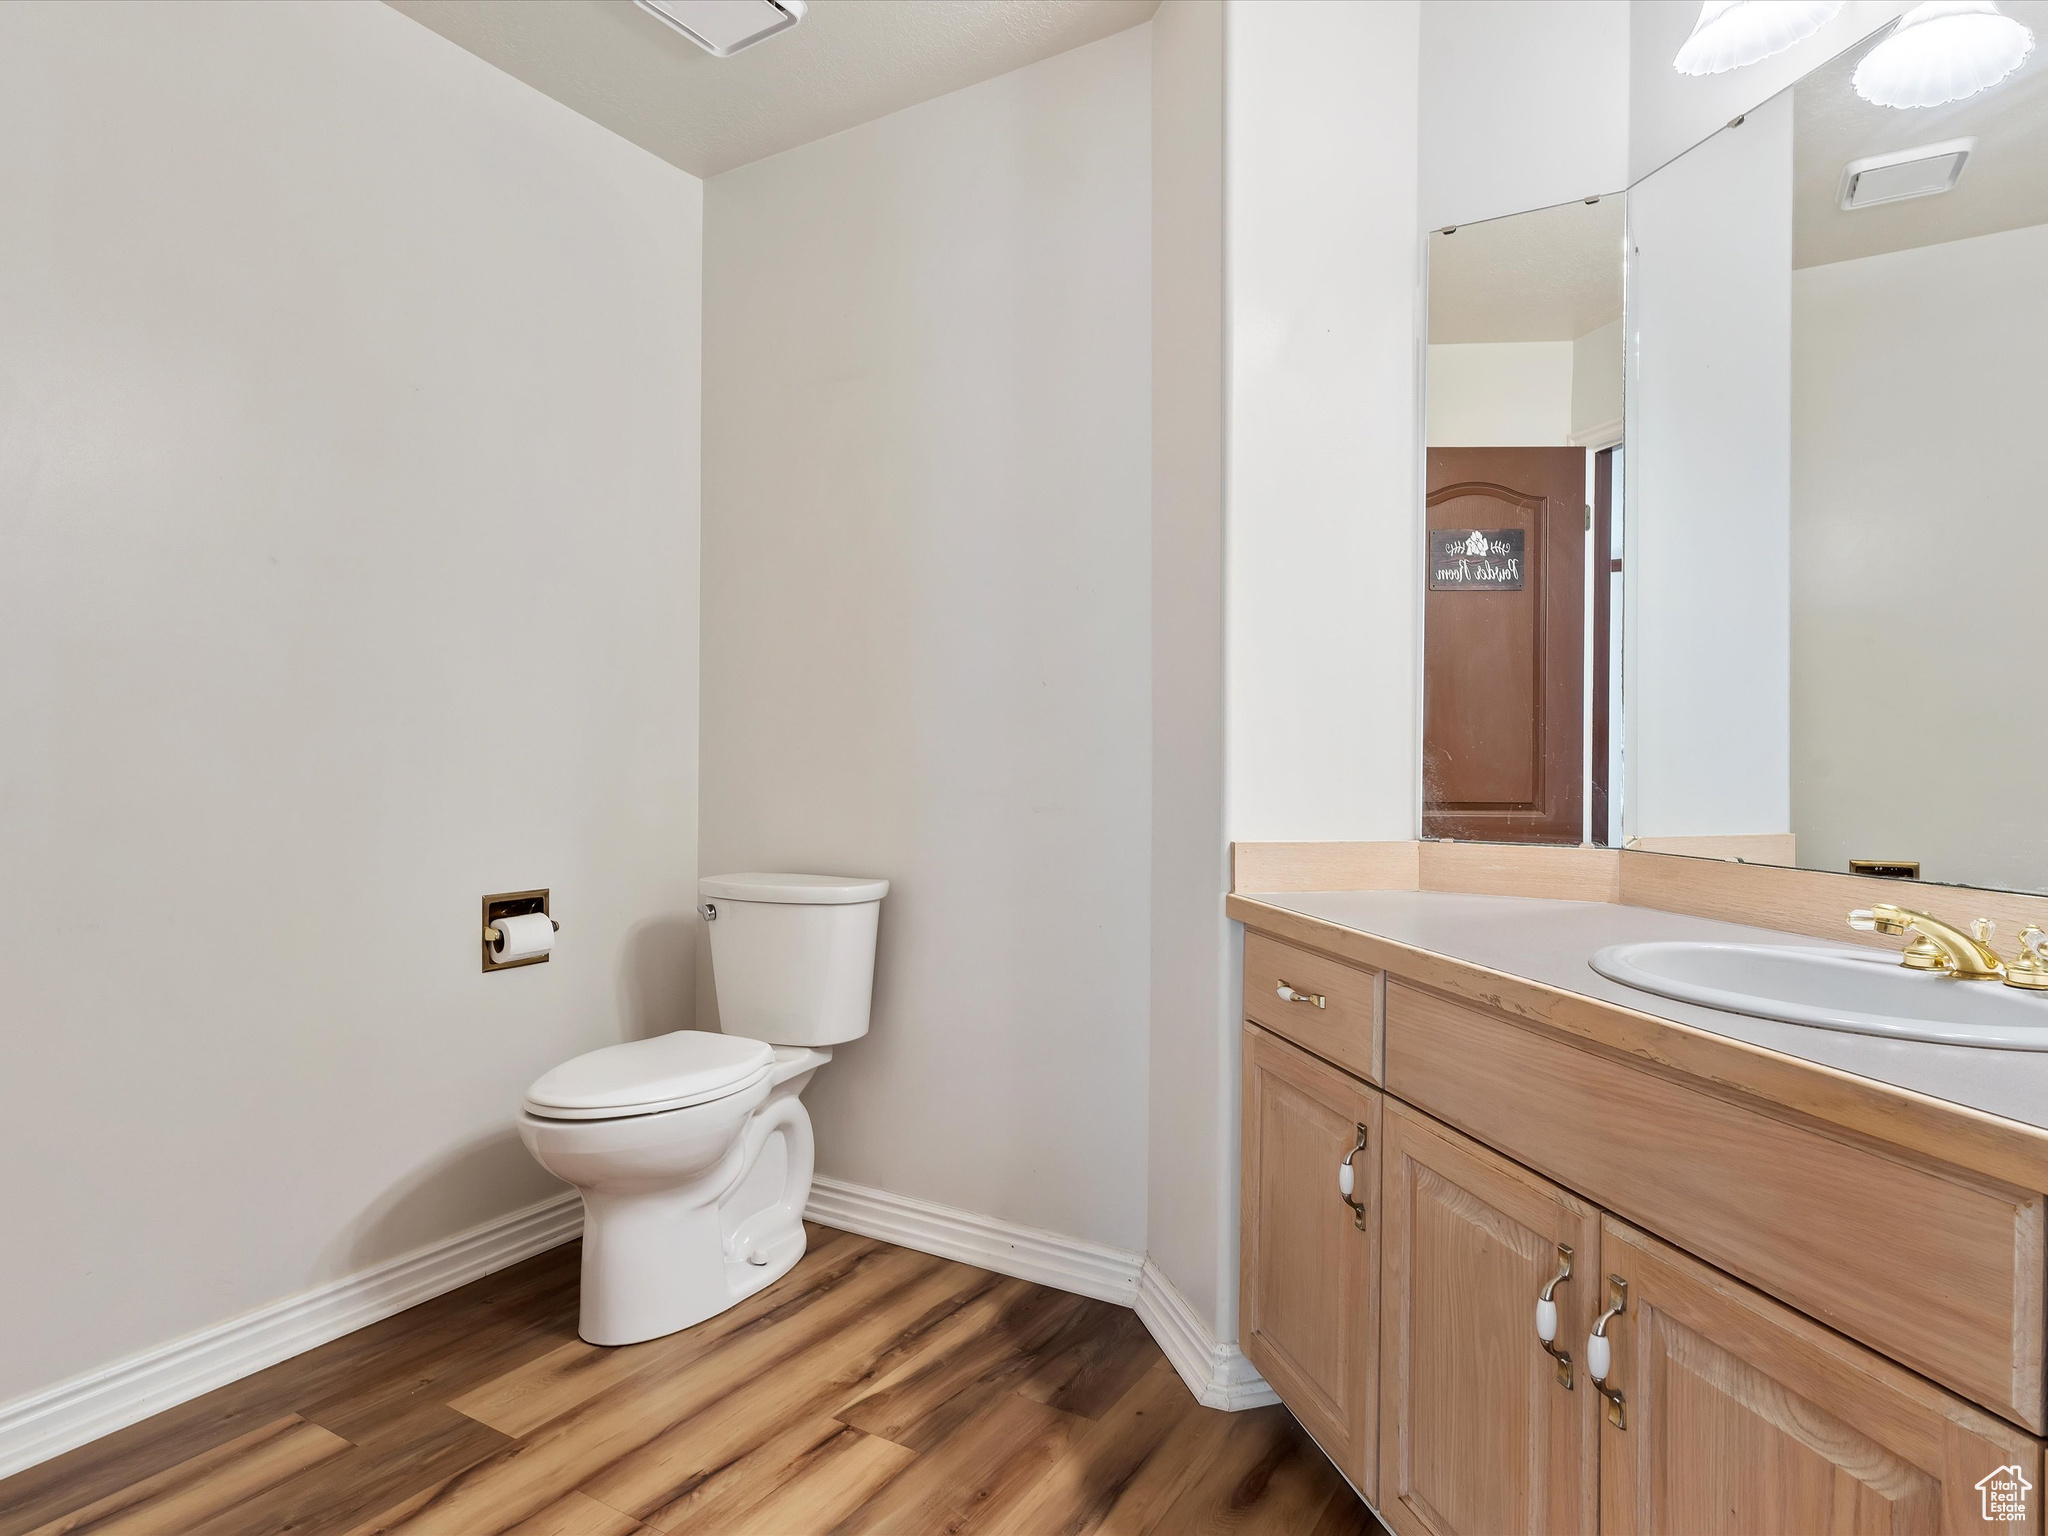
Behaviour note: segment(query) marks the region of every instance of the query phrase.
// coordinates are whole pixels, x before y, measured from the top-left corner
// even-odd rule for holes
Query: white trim
[[[814,1180],[805,1216],[810,1221],[1067,1291],[1127,1306],[1136,1303],[1141,1254],[818,1175]]]
[[[7,1476],[577,1237],[583,1224],[580,1199],[571,1191],[231,1320],[144,1351],[0,1407],[0,1477]]]
[[[1218,1343],[1204,1321],[1159,1267],[1148,1257],[1140,1274],[1136,1306],[1139,1317],[1202,1405],[1234,1412],[1278,1403],[1280,1399],[1236,1344]]]
[[[1624,439],[1624,421],[1618,417],[1611,421],[1599,424],[1569,436],[1567,444],[1596,451],[1620,445]]]
[[[1235,1344],[1219,1344],[1206,1324],[1153,1261],[1131,1252],[822,1176],[815,1179],[805,1215],[811,1221],[1097,1299],[1135,1307],[1139,1317],[1198,1400],[1206,1406],[1234,1411],[1278,1403],[1277,1396]]]

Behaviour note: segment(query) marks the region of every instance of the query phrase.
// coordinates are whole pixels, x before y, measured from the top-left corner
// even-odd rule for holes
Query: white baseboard
[[[4,1477],[577,1237],[583,1224],[580,1199],[569,1192],[383,1263],[0,1406],[0,1477]]]
[[[1278,1402],[1277,1396],[1236,1346],[1217,1343],[1208,1327],[1156,1265],[1139,1254],[916,1199],[817,1176],[805,1214],[811,1221],[1066,1291],[1136,1308],[1140,1319],[1201,1403],[1234,1411]]]
[[[1196,1397],[1204,1405],[1234,1412],[1278,1403],[1278,1396],[1237,1346],[1218,1342],[1205,1322],[1156,1264],[1147,1259],[1140,1274],[1136,1306],[1138,1315]]]
[[[814,1222],[1059,1289],[1126,1306],[1135,1305],[1143,1257],[1139,1254],[880,1190],[816,1176],[804,1215]]]

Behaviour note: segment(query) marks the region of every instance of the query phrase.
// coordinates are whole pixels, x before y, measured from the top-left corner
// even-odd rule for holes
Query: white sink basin
[[[2048,994],[2030,993],[1994,982],[1970,981],[1903,968],[1894,953],[1838,947],[1782,947],[1733,943],[1647,942],[1607,946],[1591,956],[1592,969],[1613,981],[1673,999],[1762,1018],[1870,1035],[1994,1049],[2048,1051]]]

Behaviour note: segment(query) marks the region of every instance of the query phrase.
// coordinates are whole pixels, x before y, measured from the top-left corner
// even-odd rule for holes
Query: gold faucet
[[[2019,935],[2020,951],[2018,957],[2007,963],[2005,981],[2006,985],[2031,990],[2048,991],[2048,937],[2039,926],[2029,924]]]
[[[1987,919],[1978,919],[1974,937],[1925,913],[1886,904],[1851,912],[1849,922],[1851,928],[1897,936],[1912,934],[1918,938],[1905,949],[1901,963],[1908,968],[1948,974],[1964,980],[2006,980],[2006,965],[1990,946],[1993,924]]]

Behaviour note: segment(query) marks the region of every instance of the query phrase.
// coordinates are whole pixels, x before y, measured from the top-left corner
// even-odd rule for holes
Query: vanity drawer
[[[1248,931],[1244,948],[1244,1012],[1247,1018],[1358,1076],[1377,1083],[1381,1080],[1382,976]],[[1282,997],[1283,986],[1297,995],[1291,1000]]]
[[[1481,1009],[1392,981],[1386,990],[1385,1064],[1389,1091],[1619,1214],[2024,1426],[2043,1429],[2043,1203],[2040,1195],[1822,1129],[1660,1075]]]

